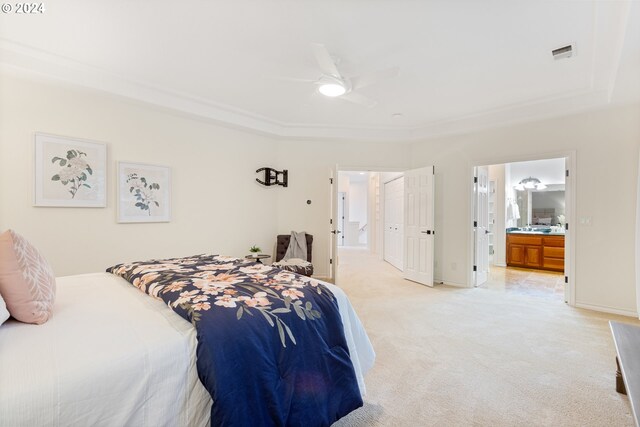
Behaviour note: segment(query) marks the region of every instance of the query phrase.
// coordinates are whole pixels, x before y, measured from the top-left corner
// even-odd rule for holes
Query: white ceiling
[[[59,0],[45,3],[47,10],[41,15],[0,14],[0,64],[3,69],[19,73],[33,73],[159,105],[227,124],[281,137],[318,137],[404,140],[484,128],[607,106],[613,103],[640,102],[640,3],[636,1],[482,1],[282,0],[170,1]],[[316,79],[321,76],[311,50],[312,43],[323,43],[340,62],[338,67],[348,77],[396,66],[400,67],[400,76],[363,89],[360,93],[378,101],[375,107],[369,108],[316,94],[314,85],[292,79]],[[567,60],[553,61],[550,50],[575,42],[577,55]]]
[[[351,183],[355,183],[368,182],[369,176],[369,172],[355,171],[339,171],[339,179],[347,179]]]

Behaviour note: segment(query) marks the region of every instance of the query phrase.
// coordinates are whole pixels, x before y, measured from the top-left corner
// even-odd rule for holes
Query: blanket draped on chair
[[[303,260],[307,260],[307,253],[306,232],[299,232],[291,231],[291,237],[290,242],[286,252],[282,260],[286,261],[292,258],[298,258]]]

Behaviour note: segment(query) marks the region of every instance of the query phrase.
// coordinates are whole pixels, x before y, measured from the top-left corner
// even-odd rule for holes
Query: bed
[[[204,426],[210,423],[211,397],[198,378],[196,366],[196,329],[161,301],[147,296],[122,278],[107,272],[57,278],[58,288],[53,318],[43,325],[30,325],[11,320],[0,327],[0,426],[41,426],[45,425],[84,426],[90,425],[105,426]],[[344,292],[331,284],[323,283],[333,294],[337,301],[351,358],[361,393],[365,391],[363,376],[372,366],[375,356],[369,340]]]

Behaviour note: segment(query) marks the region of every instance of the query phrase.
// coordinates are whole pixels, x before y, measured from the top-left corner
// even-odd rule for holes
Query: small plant
[[[254,253],[256,254],[261,252],[262,250],[258,246],[254,245],[248,250],[252,253]]]

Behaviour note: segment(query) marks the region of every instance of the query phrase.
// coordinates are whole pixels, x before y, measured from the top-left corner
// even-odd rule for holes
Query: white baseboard
[[[638,318],[638,313],[633,311],[625,310],[603,306],[588,304],[580,303],[576,303],[574,307],[591,310],[613,314],[631,317]]]

